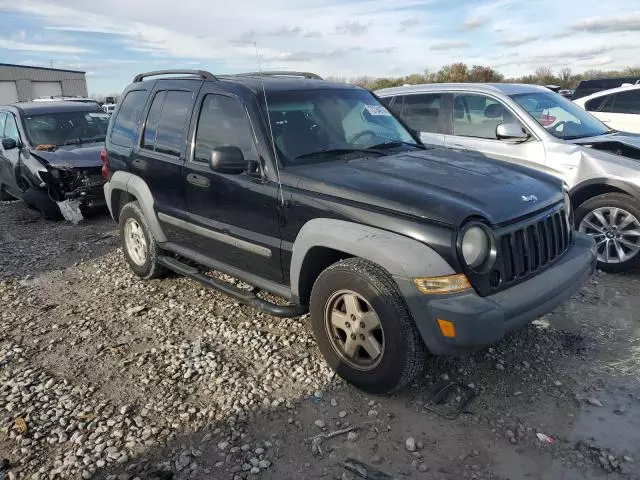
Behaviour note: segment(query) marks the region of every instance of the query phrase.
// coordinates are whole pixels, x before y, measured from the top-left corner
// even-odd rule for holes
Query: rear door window
[[[609,98],[614,95],[601,95],[590,100],[585,103],[585,110],[591,112],[599,111],[603,104],[605,104]]]
[[[613,109],[613,113],[632,114],[640,114],[640,89],[635,90],[625,91],[616,93],[616,100]]]
[[[190,113],[193,93],[189,91],[168,91],[158,120],[157,131],[155,135],[154,151],[174,156],[180,156],[184,154],[185,146],[185,133],[186,121]]]
[[[410,128],[420,132],[433,133],[442,133],[440,127],[440,121],[441,103],[443,96],[442,94],[413,94],[405,96],[401,116]]]
[[[134,144],[143,110],[146,102],[147,92],[143,90],[133,90],[127,93],[123,100],[113,125],[110,139],[112,143],[121,146],[131,148]]]
[[[146,120],[143,135],[142,148],[154,150],[158,123],[167,92],[165,91],[160,91],[155,95]]]

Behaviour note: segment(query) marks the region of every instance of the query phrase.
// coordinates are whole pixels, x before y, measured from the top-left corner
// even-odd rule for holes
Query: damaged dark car
[[[29,102],[0,106],[0,200],[20,199],[30,206],[42,212],[45,217],[52,219],[64,218],[75,223],[81,219],[84,211],[105,207],[105,202],[102,187],[104,183],[101,173],[102,162],[100,157],[110,117],[95,104],[62,101],[58,102]]]

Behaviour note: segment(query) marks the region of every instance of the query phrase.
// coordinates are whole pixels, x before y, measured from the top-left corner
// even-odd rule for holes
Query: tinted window
[[[453,127],[454,135],[490,139],[497,139],[496,134],[496,130],[497,126],[503,123],[519,123],[512,113],[508,110],[506,106],[500,102],[492,98],[482,95],[467,94],[465,95],[455,95],[453,107]]]
[[[71,111],[25,116],[24,121],[26,133],[33,145],[62,145],[104,142],[109,122],[109,116],[100,109],[92,112],[82,111]]]
[[[440,132],[439,123],[440,108],[442,96],[441,94],[413,94],[405,96],[401,115],[409,127],[417,131],[423,132],[436,133]]]
[[[611,94],[603,97],[605,98],[599,108],[600,113],[601,112],[606,112],[610,113],[614,111],[614,105],[616,100],[617,94]]]
[[[585,103],[585,109],[590,112],[597,111],[598,111],[605,101],[611,97],[612,97],[612,95],[606,96],[608,95],[604,95],[597,97],[590,100]]]
[[[634,114],[640,114],[640,90],[633,90],[616,93],[616,98],[613,110],[614,113]]]
[[[383,97],[385,98],[380,98],[380,103],[381,103],[387,107],[389,107],[394,97]]]
[[[110,139],[115,144],[126,147],[131,147],[135,140],[138,126],[146,100],[147,92],[138,90],[136,91],[130,91],[123,100],[113,125]]]
[[[209,162],[211,158],[211,153],[214,148],[222,146],[235,146],[241,149],[246,159],[257,159],[252,129],[246,111],[240,102],[230,97],[209,94],[205,97],[202,106],[199,117],[195,142],[195,152],[194,159],[198,161]]]
[[[148,149],[153,150],[154,148],[157,130],[157,126],[162,108],[166,95],[166,91],[161,91],[156,94],[149,111],[145,125],[142,147]]]
[[[17,126],[16,121],[12,114],[8,114],[5,120],[4,137],[13,139],[19,142],[20,138]]]
[[[390,108],[390,110],[394,112],[396,115],[401,116],[404,102],[404,96],[396,96],[394,101]]]
[[[158,123],[157,131],[155,137],[155,151],[172,155],[179,156],[184,153],[185,143],[185,126],[187,118],[191,108],[192,93],[183,91],[169,91],[166,95]]]

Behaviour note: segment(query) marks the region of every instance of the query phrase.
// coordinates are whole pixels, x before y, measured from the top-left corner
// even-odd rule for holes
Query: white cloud
[[[462,41],[444,41],[437,43],[433,44],[430,48],[432,50],[450,50],[464,48],[469,46],[468,42]]]
[[[607,65],[613,63],[614,59],[611,56],[605,55],[601,56],[593,57],[579,61],[578,65],[585,67],[595,67]]]
[[[75,53],[86,53],[91,50],[85,48],[69,45],[44,44],[34,43],[30,43],[23,41],[0,37],[0,49],[14,50],[19,51],[33,52],[54,53],[74,54]],[[25,39],[20,34],[20,38]]]
[[[498,44],[508,46],[518,46],[530,43],[535,41],[539,39],[539,37],[534,35],[528,35],[530,36],[510,37],[499,41]]]
[[[482,16],[475,16],[477,17],[472,17],[468,19],[464,22],[462,26],[463,30],[472,30],[480,27],[488,23],[488,19]]]
[[[572,24],[570,28],[573,31],[594,33],[613,32],[640,31],[640,12],[633,12],[611,17],[597,17],[578,21]]]

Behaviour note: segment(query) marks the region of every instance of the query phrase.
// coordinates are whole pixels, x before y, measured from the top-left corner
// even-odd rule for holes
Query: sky
[[[430,70],[458,61],[491,66],[508,76],[532,73],[538,66],[549,66],[556,70],[567,66],[578,72],[594,68],[615,69],[640,65],[640,2],[636,0],[352,0],[348,1],[328,0],[110,0],[104,3],[80,0],[0,0],[0,62],[87,71],[89,93],[105,95],[122,91],[137,72],[173,68],[205,69],[215,74],[232,73],[262,69],[310,71],[325,76],[353,77],[362,76],[398,76]]]

